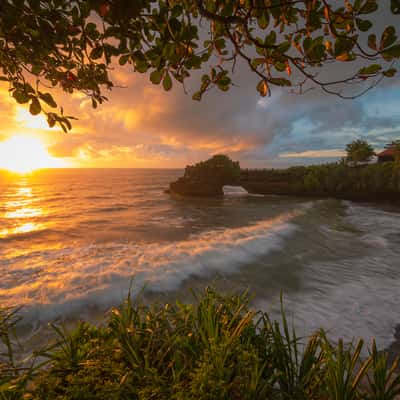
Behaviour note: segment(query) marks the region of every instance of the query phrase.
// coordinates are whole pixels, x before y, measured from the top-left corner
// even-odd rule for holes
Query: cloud
[[[61,101],[68,113],[78,117],[72,132],[68,134],[57,132],[42,132],[51,143],[49,150],[54,156],[74,158],[77,165],[87,166],[144,167],[181,167],[216,153],[227,153],[244,165],[265,166],[295,162],[297,157],[278,156],[283,154],[320,152],[321,157],[307,157],[321,162],[332,157],[338,149],[343,149],[346,143],[358,137],[365,137],[379,147],[399,135],[400,120],[395,110],[400,96],[395,88],[387,87],[378,88],[360,100],[346,101],[314,91],[300,97],[277,89],[271,98],[259,98],[256,93],[254,76],[245,73],[238,75],[237,86],[227,93],[216,91],[207,94],[202,102],[194,102],[177,84],[169,94],[148,82],[148,77],[123,70],[117,74],[129,88],[115,90],[109,94],[110,101],[94,110],[84,97],[61,97]],[[387,102],[380,103],[386,95]],[[384,110],[393,107],[391,113]]]
[[[323,162],[342,155],[341,149],[349,142],[359,137],[367,138],[376,148],[382,148],[384,144],[400,136],[400,115],[397,110],[400,98],[399,80],[387,80],[359,100],[347,101],[326,94],[317,88],[301,96],[295,95],[275,87],[271,98],[260,98],[256,92],[257,79],[243,64],[238,63],[234,78],[235,86],[227,93],[214,90],[206,94],[201,102],[192,101],[191,95],[198,85],[201,72],[195,74],[187,85],[188,95],[176,81],[171,92],[165,93],[160,86],[151,85],[147,74],[135,73],[127,67],[115,67],[111,73],[118,87],[106,94],[110,101],[93,110],[88,99],[80,95],[69,96],[56,91],[56,96],[68,114],[79,117],[72,132],[67,134],[53,130],[48,131],[38,126],[26,124],[24,118],[16,119],[18,113],[15,105],[6,92],[6,88],[0,92],[0,115],[3,124],[2,137],[21,130],[44,137],[52,155],[74,159],[77,166],[151,167],[182,167],[216,153],[226,153],[242,162],[246,166],[282,166],[301,161]],[[322,74],[330,79],[340,75],[343,71],[328,66]],[[381,16],[378,20],[378,30],[391,21]]]
[[[287,153],[283,153],[279,154],[280,159],[281,158],[337,158],[342,157],[346,155],[346,152],[342,150],[338,149],[334,149],[330,150],[325,150],[307,151],[301,152]]]

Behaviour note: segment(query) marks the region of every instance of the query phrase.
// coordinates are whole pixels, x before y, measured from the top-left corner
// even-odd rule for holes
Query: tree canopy
[[[228,184],[236,181],[240,176],[241,169],[238,161],[234,161],[226,155],[218,154],[205,161],[202,161],[191,166],[190,165],[185,168],[184,177],[188,179],[215,181],[221,182],[224,184]]]
[[[375,154],[373,147],[365,140],[361,139],[358,139],[346,145],[347,160],[355,164],[362,162],[367,162],[371,160]]]
[[[58,87],[69,93],[80,91],[90,97],[94,108],[105,100],[104,89],[111,89],[115,83],[111,81],[109,71],[113,65],[128,65],[136,72],[149,74],[152,83],[161,84],[166,91],[171,90],[174,80],[183,84],[195,69],[204,71],[198,89],[193,95],[193,99],[200,100],[205,92],[214,87],[226,92],[233,85],[232,74],[238,61],[242,60],[258,78],[257,90],[261,96],[270,95],[272,86],[287,87],[298,93],[303,93],[313,86],[321,87],[325,92],[345,98],[354,98],[377,84],[382,78],[396,76],[394,61],[400,57],[400,46],[394,26],[387,26],[379,36],[374,24],[374,16],[381,12],[400,15],[400,0],[385,2],[373,0],[129,0],[2,0],[0,4],[0,79],[9,83],[10,92],[18,103],[28,105],[30,112],[34,115],[44,112],[51,127],[58,123],[65,130],[71,129],[70,116],[65,116],[48,89]],[[351,64],[339,77],[322,78],[320,72],[324,67],[342,63]],[[343,89],[353,84],[357,85],[349,93]]]

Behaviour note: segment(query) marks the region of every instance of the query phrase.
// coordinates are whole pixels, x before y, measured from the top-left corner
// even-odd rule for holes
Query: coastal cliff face
[[[210,182],[203,180],[199,180],[189,179],[182,177],[177,180],[177,181],[170,183],[169,192],[185,196],[208,197],[220,197],[224,195],[223,188],[223,184],[216,182]]]
[[[400,163],[391,162],[353,167],[343,163],[336,163],[305,167],[295,167],[279,170],[241,170],[239,164],[231,160],[226,156],[215,156],[211,159],[186,168],[184,176],[171,183],[168,192],[188,196],[218,197],[223,196],[223,189],[224,185],[240,186],[252,194],[321,197],[334,197],[344,199],[364,201],[395,200],[400,202]]]

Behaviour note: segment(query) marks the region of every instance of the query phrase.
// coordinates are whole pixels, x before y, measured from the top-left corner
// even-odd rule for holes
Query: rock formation
[[[268,169],[255,169],[251,170],[241,169],[239,163],[233,161],[225,155],[217,155],[208,160],[186,167],[184,176],[170,184],[168,192],[185,196],[222,197],[224,185],[240,186],[252,194],[321,197],[329,197],[361,201],[400,201],[400,162],[378,163],[359,166],[352,166],[342,162],[319,165],[292,167],[280,170]]]
[[[241,172],[239,163],[233,161],[228,157],[224,155],[215,155],[210,159],[196,164],[192,166],[187,166],[183,177],[170,184],[168,192],[188,196],[195,196],[216,197],[223,196],[223,186],[228,185],[239,185]]]

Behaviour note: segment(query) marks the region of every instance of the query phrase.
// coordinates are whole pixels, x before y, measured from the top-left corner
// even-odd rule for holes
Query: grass
[[[214,399],[264,399],[391,400],[400,394],[400,379],[396,372],[399,362],[389,366],[386,354],[378,352],[374,341],[367,357],[360,358],[364,344],[362,339],[355,344],[331,343],[322,329],[307,338],[300,338],[287,322],[283,306],[280,321],[272,321],[266,313],[250,310],[248,294],[222,295],[209,287],[200,295],[194,295],[193,303],[160,304],[148,305],[128,297],[124,303],[110,312],[104,325],[94,326],[81,322],[70,332],[60,326],[53,326],[58,340],[46,349],[35,352],[31,359],[20,366],[15,360],[16,343],[12,332],[19,319],[13,310],[2,310],[0,314],[0,338],[5,352],[1,355],[0,374],[0,399],[86,400],[145,399],[199,400]]]

